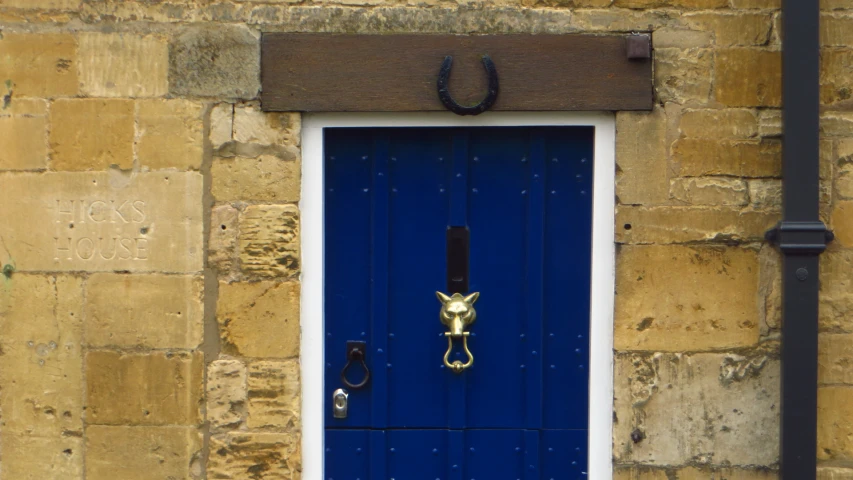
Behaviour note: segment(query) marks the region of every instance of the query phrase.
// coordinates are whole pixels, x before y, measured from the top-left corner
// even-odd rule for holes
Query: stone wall
[[[778,467],[780,281],[778,254],[761,240],[780,215],[780,0],[0,0],[0,419],[0,479],[300,479],[299,276],[300,115],[261,113],[259,106],[259,36],[264,31],[367,33],[560,33],[653,31],[656,108],[648,113],[617,113],[617,272],[615,326],[614,477],[623,480],[772,480]],[[818,453],[821,480],[853,479],[853,407],[853,15],[852,0],[822,0],[822,214],[838,238],[823,258]]]

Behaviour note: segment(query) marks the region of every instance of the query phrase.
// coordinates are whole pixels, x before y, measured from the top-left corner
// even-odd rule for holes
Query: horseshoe
[[[449,78],[452,64],[452,56],[446,56],[442,64],[439,74],[437,84],[438,94],[441,101],[445,108],[458,115],[478,115],[490,109],[494,104],[497,98],[499,90],[499,83],[496,68],[488,54],[482,56],[482,62],[488,76],[489,85],[487,95],[479,104],[472,106],[463,106],[458,104],[452,97],[449,92],[448,87]]]

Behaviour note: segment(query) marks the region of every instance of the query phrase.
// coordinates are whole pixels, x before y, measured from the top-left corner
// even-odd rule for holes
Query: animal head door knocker
[[[467,339],[471,332],[464,331],[476,321],[476,312],[473,306],[479,296],[479,291],[466,296],[456,293],[450,296],[440,292],[436,292],[437,297],[442,304],[440,312],[440,321],[451,330],[444,334],[448,339],[448,348],[444,356],[444,364],[455,373],[459,373],[473,365],[474,360],[467,344]],[[451,353],[454,338],[461,338],[463,342],[463,347],[469,359],[464,364],[460,361],[449,362],[449,357]]]

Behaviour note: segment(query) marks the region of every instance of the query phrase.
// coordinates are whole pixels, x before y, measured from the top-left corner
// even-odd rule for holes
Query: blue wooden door
[[[325,477],[329,480],[464,480],[573,479],[586,478],[588,412],[593,129],[589,127],[493,127],[485,128],[345,128],[325,130],[325,412]],[[467,229],[469,291],[480,293],[468,343],[475,360],[472,367],[456,374],[443,363],[447,340],[435,292],[448,289],[448,233],[448,228]],[[369,380],[363,388],[349,389],[347,418],[333,416],[332,392],[345,387],[340,375],[347,362],[347,341],[365,341]],[[345,372],[348,382],[361,382],[365,370],[355,361]],[[456,343],[450,359],[465,361],[465,354]]]

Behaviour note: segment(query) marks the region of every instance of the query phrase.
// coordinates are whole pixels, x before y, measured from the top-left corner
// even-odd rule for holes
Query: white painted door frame
[[[355,113],[305,114],[302,121],[302,193],[300,202],[302,267],[301,306],[302,452],[303,480],[323,480],[324,438],[324,307],[323,303],[324,267],[324,226],[323,129],[331,127],[474,127],[497,126],[591,126],[595,128],[594,156],[591,298],[589,433],[588,471],[590,480],[610,480],[612,475],[613,333],[613,315],[615,276],[615,117],[612,113],[590,112],[491,112],[475,117],[461,117],[448,112],[427,113]]]

